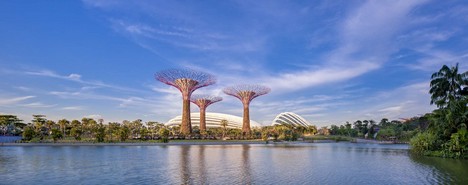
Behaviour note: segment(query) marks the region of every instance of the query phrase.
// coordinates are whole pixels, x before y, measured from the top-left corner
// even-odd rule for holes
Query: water
[[[14,142],[22,139],[22,137],[20,136],[0,136],[0,143],[14,143]]]
[[[178,146],[59,146],[15,147],[0,147],[0,184],[468,184],[468,161],[425,157],[416,158],[409,155],[407,145],[388,145],[345,143],[305,143],[301,144],[206,145]]]

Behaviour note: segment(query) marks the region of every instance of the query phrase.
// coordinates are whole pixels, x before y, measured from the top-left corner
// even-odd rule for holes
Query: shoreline
[[[47,143],[0,143],[0,147],[17,146],[77,146],[171,146],[192,145],[237,145],[254,144],[258,145],[259,144],[289,144],[312,143],[340,143],[333,140],[326,140],[304,141],[282,142],[277,142],[269,141],[268,143],[264,141],[255,141],[249,140],[251,141],[171,141],[167,143],[151,142],[133,142],[124,143],[126,142],[106,143],[79,142],[69,142]],[[380,144],[403,144],[401,143],[392,143],[372,142],[368,142],[362,140],[354,143]],[[340,142],[346,142],[345,140]]]
[[[58,143],[0,143],[0,147],[5,146],[166,146],[189,145],[232,145],[255,144],[266,144],[266,141],[205,141],[175,141],[177,142],[159,143],[142,142],[128,143],[92,143],[80,142]],[[274,142],[269,142],[270,144]]]

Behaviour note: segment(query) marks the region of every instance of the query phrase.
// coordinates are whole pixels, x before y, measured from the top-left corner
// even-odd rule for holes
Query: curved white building
[[[206,124],[207,128],[212,128],[221,127],[220,122],[224,119],[228,121],[228,122],[227,128],[235,128],[242,129],[243,119],[242,117],[227,114],[206,112]],[[198,113],[191,113],[191,121],[192,127],[195,126],[200,126],[200,113],[196,112]],[[179,126],[181,123],[181,116],[177,116],[166,123],[167,126]],[[257,127],[261,126],[258,122],[251,120],[250,123],[251,127]]]
[[[308,126],[312,125],[311,123],[306,120],[302,117],[292,112],[284,112],[279,114],[278,114],[273,121],[272,125],[281,124],[287,124],[297,126]]]

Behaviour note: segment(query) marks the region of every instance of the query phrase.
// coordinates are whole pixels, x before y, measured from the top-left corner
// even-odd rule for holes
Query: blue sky
[[[207,111],[225,113],[242,116],[242,106],[239,100],[221,93],[223,87],[236,84],[254,83],[268,85],[273,91],[269,94],[255,99],[251,105],[251,118],[268,126],[277,114],[288,111],[297,113],[318,126],[338,124],[359,119],[373,119],[378,121],[382,118],[396,119],[412,117],[432,111],[436,107],[430,106],[429,85],[430,75],[444,64],[453,65],[458,62],[462,71],[468,70],[468,3],[464,1],[394,1],[187,1],[86,1],[35,1],[31,2],[0,1],[0,114],[16,114],[26,121],[31,121],[31,114],[45,114],[50,119],[79,119],[83,117],[102,118],[107,122],[139,119],[165,122],[181,113],[181,96],[177,90],[154,80],[154,73],[169,68],[187,67],[211,73],[218,78],[218,84],[196,90],[195,94],[213,94],[223,96],[224,100],[209,107]],[[192,104],[192,111],[196,112],[198,108]]]

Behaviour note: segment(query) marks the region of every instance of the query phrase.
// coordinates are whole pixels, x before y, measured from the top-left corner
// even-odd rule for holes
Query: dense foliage
[[[161,142],[167,142],[172,139],[223,139],[228,140],[237,139],[256,139],[271,140],[294,141],[305,135],[314,135],[317,131],[316,126],[302,127],[304,126],[278,125],[262,127],[253,127],[250,135],[243,135],[241,129],[230,128],[229,122],[225,119],[220,122],[221,127],[217,128],[209,128],[205,131],[201,131],[198,126],[193,126],[193,133],[187,136],[182,134],[179,126],[169,127],[157,122],[150,121],[145,123],[141,120],[129,121],[126,120],[121,123],[111,122],[104,124],[102,119],[95,120],[90,118],[84,118],[80,120],[74,120],[70,121],[65,119],[58,120],[57,122],[47,119],[45,115],[33,115],[33,120],[29,124],[24,124],[14,116],[8,115],[0,115],[0,119],[5,120],[13,120],[11,121],[2,121],[2,132],[6,135],[22,135],[24,142],[120,142],[153,141],[158,140]]]
[[[458,64],[455,66],[450,68],[445,65],[437,72],[432,75],[432,79],[430,84],[431,104],[436,104],[438,108],[430,114],[430,124],[428,129],[424,132],[419,134],[411,139],[412,152],[416,154],[456,158],[468,158],[468,136],[467,132],[468,118],[468,97],[466,93],[468,85],[468,72],[458,73]]]
[[[329,131],[330,135],[335,135],[353,137],[363,138],[368,139],[374,139],[386,141],[409,141],[417,132],[421,131],[426,130],[429,123],[427,116],[429,115],[425,115],[420,117],[414,117],[403,121],[395,120],[390,121],[386,118],[383,118],[378,124],[373,120],[357,120],[352,124],[346,121],[346,124],[338,126],[336,125],[332,125]]]

